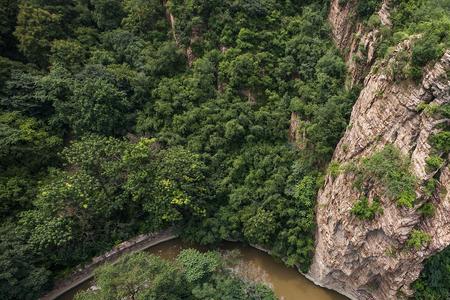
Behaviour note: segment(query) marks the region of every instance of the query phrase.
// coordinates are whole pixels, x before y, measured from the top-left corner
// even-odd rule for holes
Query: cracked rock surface
[[[318,195],[317,216],[316,253],[309,274],[316,283],[338,291],[354,299],[398,299],[411,294],[410,284],[418,278],[425,259],[450,245],[450,195],[444,191],[450,189],[450,172],[447,156],[446,163],[439,172],[430,174],[425,162],[431,151],[428,137],[439,130],[435,118],[418,109],[418,105],[431,103],[439,105],[450,102],[450,82],[447,74],[450,69],[450,50],[439,61],[427,67],[420,83],[405,80],[397,82],[381,70],[388,70],[396,55],[380,63],[365,79],[364,87],[353,109],[349,126],[335,151],[333,160],[341,164],[351,162],[370,155],[387,145],[393,144],[405,155],[411,159],[411,172],[422,182],[433,176],[439,181],[439,192],[434,194],[432,201],[436,209],[434,217],[425,218],[417,212],[418,205],[411,209],[399,207],[392,198],[379,197],[384,213],[371,221],[362,221],[351,215],[350,210],[361,195],[353,186],[353,174],[343,172],[334,178],[328,175],[324,186]],[[405,248],[405,243],[413,229],[423,230],[431,236],[431,242],[417,251],[412,251]],[[381,187],[375,185],[369,192],[368,198],[380,193]],[[422,191],[419,186],[416,193],[421,200]],[[409,47],[405,44],[398,47]]]

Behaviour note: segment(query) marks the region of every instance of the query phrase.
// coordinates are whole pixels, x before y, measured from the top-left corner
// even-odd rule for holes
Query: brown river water
[[[293,268],[289,268],[266,253],[257,249],[239,243],[231,242],[225,242],[220,244],[217,250],[239,250],[241,255],[241,262],[238,266],[238,272],[245,277],[252,280],[261,281],[269,285],[274,291],[280,300],[346,300],[347,298],[335,292],[316,286]],[[196,248],[203,251],[205,248],[185,243],[178,239],[175,239],[149,248],[146,252],[154,254],[166,259],[174,259],[182,249],[191,248]],[[57,300],[72,300],[78,291],[87,289],[92,285],[92,281],[90,280],[63,294]]]

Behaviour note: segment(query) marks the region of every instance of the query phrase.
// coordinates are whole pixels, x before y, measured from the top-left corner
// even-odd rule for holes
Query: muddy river
[[[269,285],[274,291],[280,300],[346,300],[347,298],[335,292],[317,286],[300,274],[293,268],[289,268],[266,253],[257,249],[239,243],[229,242],[225,242],[219,245],[219,250],[231,250],[236,249],[240,251],[242,260],[238,267],[244,276],[253,280],[262,281]],[[146,252],[154,254],[166,259],[174,259],[182,249],[189,248],[199,248],[185,243],[178,239],[159,244],[148,249]],[[92,281],[87,281],[59,297],[58,300],[72,300],[77,292],[88,288],[92,285]]]

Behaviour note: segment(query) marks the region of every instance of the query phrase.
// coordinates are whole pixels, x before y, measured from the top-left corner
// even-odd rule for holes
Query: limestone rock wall
[[[358,0],[347,0],[344,5],[341,0],[332,0],[328,17],[332,32],[334,41],[336,45],[341,51],[346,61],[349,72],[349,78],[348,82],[349,86],[362,83],[369,70],[376,58],[376,47],[377,43],[381,38],[381,33],[379,28],[370,28],[362,23],[362,21],[357,19],[356,12],[356,8]],[[380,20],[382,26],[391,26],[389,18],[390,0],[384,0],[380,9],[377,14]]]
[[[351,215],[350,210],[361,195],[353,186],[354,179],[350,173],[342,173],[335,178],[328,176],[325,185],[318,195],[317,218],[316,252],[309,275],[317,284],[336,290],[354,299],[397,299],[411,294],[410,284],[419,277],[424,259],[441,250],[450,244],[450,196],[445,190],[450,190],[450,171],[447,158],[447,163],[440,171],[439,183],[441,192],[434,195],[433,203],[437,210],[433,217],[425,218],[417,212],[418,205],[411,209],[398,207],[393,199],[380,198],[385,213],[371,221],[362,221]],[[395,61],[395,52],[391,58],[379,63],[365,79],[364,87],[353,109],[349,126],[344,136],[335,150],[334,161],[344,164],[369,155],[389,144],[395,145],[404,154],[410,157],[412,162],[411,171],[421,182],[435,175],[427,171],[425,161],[432,149],[428,141],[430,135],[439,130],[437,120],[418,109],[419,105],[425,103],[441,104],[450,102],[450,82],[447,74],[450,69],[450,50],[439,61],[425,70],[423,80],[419,83],[408,81],[396,81],[386,72]],[[412,251],[405,248],[405,243],[413,229],[419,229],[428,233],[432,238],[431,242],[420,250]],[[397,51],[403,51],[410,46],[406,43],[399,46]],[[368,197],[375,195],[380,187],[375,186]],[[423,192],[419,187],[416,192],[419,200]],[[340,40],[345,41],[348,34],[343,34]]]

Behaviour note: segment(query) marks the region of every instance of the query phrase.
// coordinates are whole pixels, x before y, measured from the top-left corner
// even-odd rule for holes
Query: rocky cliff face
[[[344,55],[349,71],[349,86],[362,83],[364,78],[367,74],[376,57],[375,52],[377,43],[381,38],[380,26],[390,26],[389,14],[390,0],[384,0],[378,14],[380,25],[373,28],[363,25],[363,23],[357,20],[356,12],[357,0],[349,0],[344,3],[340,0],[332,0],[328,17],[328,20],[331,26],[334,42]]]
[[[419,200],[414,208],[403,208],[398,206],[394,200],[384,197],[379,200],[385,212],[371,221],[361,221],[350,213],[352,207],[361,195],[354,187],[354,175],[344,172],[335,177],[327,176],[325,185],[318,195],[316,250],[314,260],[309,274],[316,283],[338,291],[354,299],[395,299],[411,294],[410,285],[419,276],[424,259],[441,250],[450,244],[450,194],[445,192],[445,188],[450,189],[450,172],[448,160],[438,173],[431,173],[427,170],[425,161],[432,149],[429,140],[430,135],[439,130],[438,122],[448,122],[448,120],[437,120],[432,116],[418,109],[419,105],[432,103],[439,105],[450,102],[450,85],[448,74],[450,67],[450,50],[436,63],[425,70],[423,80],[419,83],[404,80],[396,81],[387,71],[395,64],[396,52],[391,58],[381,62],[368,74],[364,81],[364,87],[353,109],[349,127],[334,153],[334,161],[340,164],[345,164],[370,155],[388,145],[393,144],[405,155],[411,158],[411,172],[422,182],[434,176],[439,182],[439,192],[435,193],[432,201],[436,208],[435,216],[426,218],[417,211],[423,195],[423,189],[418,187],[416,193]],[[337,44],[341,49],[354,42],[350,36],[351,31],[356,27],[345,23],[346,10],[339,12],[338,0],[331,7],[330,19]],[[406,249],[405,243],[414,229],[424,230],[431,238],[430,243],[418,250]],[[373,198],[381,188],[375,185],[368,193],[368,199]],[[409,43],[404,43],[398,47],[397,51],[408,51]]]
[[[439,123],[449,120],[438,120],[417,108],[422,104],[441,104],[450,102],[450,84],[449,80],[450,52],[445,53],[441,60],[425,70],[423,80],[419,83],[395,80],[388,72],[396,63],[396,52],[391,58],[381,62],[365,77],[375,60],[375,48],[380,35],[378,29],[367,29],[355,19],[356,0],[347,1],[345,5],[340,5],[338,0],[333,0],[329,16],[335,42],[345,56],[349,71],[350,85],[364,82],[364,87],[353,109],[350,124],[334,155],[334,161],[342,165],[370,155],[387,145],[395,145],[405,155],[411,158],[411,171],[422,183],[434,176],[439,182],[438,191],[432,196],[436,211],[433,217],[425,218],[417,211],[423,197],[423,189],[419,187],[416,192],[419,200],[414,208],[401,208],[392,199],[380,198],[384,213],[371,221],[361,221],[349,212],[361,195],[354,187],[354,175],[344,172],[335,177],[328,176],[323,189],[319,192],[317,210],[318,229],[316,239],[316,252],[309,275],[317,284],[334,289],[354,299],[397,299],[411,294],[410,285],[420,275],[423,260],[450,245],[450,195],[444,191],[450,190],[449,156],[445,165],[437,172],[431,173],[427,170],[425,160],[431,154],[430,136],[439,130]],[[422,230],[431,237],[430,243],[418,250],[406,249],[405,243],[414,229]],[[378,14],[383,25],[389,27],[389,1],[384,1]],[[375,185],[367,194],[369,199],[380,193],[381,187]],[[408,51],[409,43],[398,46],[397,52]]]

